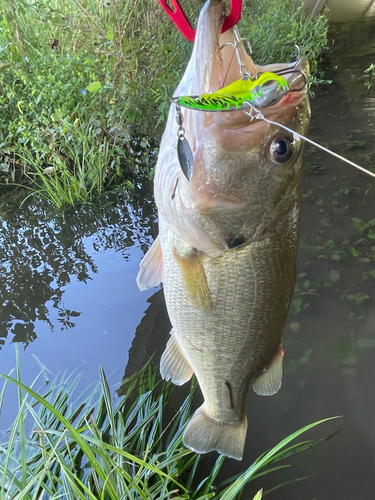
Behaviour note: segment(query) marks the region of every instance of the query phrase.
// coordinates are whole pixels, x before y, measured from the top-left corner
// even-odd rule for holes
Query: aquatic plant
[[[290,444],[304,432],[330,419],[325,419],[306,426],[287,437],[273,448],[263,454],[243,473],[219,483],[215,481],[226,457],[219,456],[209,474],[197,484],[197,474],[202,457],[183,447],[181,440],[183,430],[191,415],[192,398],[196,386],[193,382],[188,396],[177,413],[165,423],[171,409],[167,406],[172,390],[171,384],[160,382],[150,362],[139,372],[123,381],[116,393],[123,395],[114,397],[108,384],[104,371],[100,368],[100,384],[86,389],[77,399],[74,395],[81,375],[76,370],[70,374],[64,373],[50,381],[47,368],[40,362],[41,372],[31,385],[27,386],[22,382],[19,352],[16,346],[16,378],[4,374],[0,375],[5,381],[0,392],[0,412],[4,405],[6,388],[13,383],[18,389],[18,411],[6,440],[0,444],[0,496],[1,500],[55,499],[60,498],[97,500],[148,499],[234,500],[239,498],[244,487],[249,481],[288,466],[277,462],[325,441],[330,437]],[[35,389],[41,378],[46,383],[42,395]],[[261,491],[254,498],[261,499]]]
[[[115,184],[123,183],[130,188],[140,175],[152,176],[156,144],[160,136],[170,103],[170,98],[187,63],[191,46],[172,25],[156,0],[125,1],[69,0],[62,2],[46,0],[25,0],[15,7],[15,0],[0,0],[1,17],[0,22],[0,148],[0,181],[3,191],[10,185],[26,183],[35,195],[49,198],[58,207],[90,201]],[[251,11],[245,8],[241,22],[255,49],[255,60],[288,60],[290,53],[282,44],[290,41],[299,43],[313,65],[326,43],[327,18],[321,16],[313,21],[304,15],[302,8],[295,10],[292,0],[285,1],[282,6],[275,0],[254,0]],[[182,4],[194,24],[201,2],[183,0]],[[277,33],[276,38],[269,39],[271,33]],[[270,23],[278,30],[269,29]]]
[[[368,91],[370,89],[373,83],[373,78],[375,74],[375,67],[374,63],[371,63],[368,68],[364,70],[364,77],[365,81],[364,84]]]

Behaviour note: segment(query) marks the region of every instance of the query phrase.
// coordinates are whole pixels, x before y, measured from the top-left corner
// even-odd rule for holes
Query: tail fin
[[[224,455],[238,460],[242,460],[243,452],[245,443],[247,428],[247,419],[245,415],[243,420],[234,424],[221,424],[208,416],[205,412],[205,405],[203,404],[195,413],[185,429],[183,437],[183,442],[185,446],[198,453],[206,453],[210,451],[215,450]]]

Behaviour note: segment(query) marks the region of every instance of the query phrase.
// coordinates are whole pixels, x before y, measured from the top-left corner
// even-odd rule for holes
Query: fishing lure
[[[285,94],[289,93],[289,87],[286,79],[276,73],[266,72],[260,75],[257,79],[253,80],[244,78],[240,79],[225,87],[213,93],[194,96],[181,96],[171,99],[178,105],[191,109],[207,111],[228,111],[244,109],[249,107],[249,103],[254,106],[263,108],[277,104]]]

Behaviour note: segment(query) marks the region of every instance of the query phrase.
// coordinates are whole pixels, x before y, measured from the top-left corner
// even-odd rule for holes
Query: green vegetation
[[[364,70],[364,77],[365,81],[364,84],[368,91],[370,89],[373,83],[373,78],[375,75],[375,66],[372,62],[366,70]]]
[[[277,61],[283,61],[288,62],[297,56],[294,44],[300,45],[302,56],[308,59],[313,73],[317,72],[317,62],[321,53],[327,48],[328,16],[328,11],[324,10],[322,14],[313,19],[306,17],[303,3],[296,8],[294,1],[286,1],[281,4],[276,0],[258,0],[254,2],[245,2],[240,26],[242,35],[250,40],[252,47],[254,60],[259,64],[267,64]]]
[[[100,2],[96,0],[0,0],[0,150],[0,180],[3,192],[11,185],[20,184],[27,186],[31,193],[49,199],[58,207],[92,200],[115,184],[123,183],[129,188],[146,176],[152,176],[158,143],[169,107],[169,100],[182,74],[191,50],[191,45],[183,39],[155,0]],[[325,14],[313,21],[305,16],[301,7],[296,11],[292,0],[284,1],[281,9],[278,0],[253,0],[250,8],[246,4],[240,26],[242,35],[249,38],[253,46],[255,60],[260,63],[291,59],[292,51],[284,43],[299,43],[313,66],[327,43],[327,18]],[[182,2],[194,24],[201,1]]]
[[[298,368],[302,365],[308,363],[313,350],[309,349],[307,349],[300,359],[290,359],[287,363],[285,367],[284,372],[286,374],[291,375],[297,372]]]
[[[365,350],[375,348],[375,339],[369,338],[359,338],[357,339],[353,336],[334,339],[327,339],[323,341],[324,346],[330,357],[337,364],[356,364],[360,359],[361,353]]]
[[[191,406],[195,385],[193,381],[188,397],[174,416],[168,416],[172,411],[168,404],[172,388],[171,384],[158,381],[155,370],[148,364],[138,373],[123,381],[115,398],[111,393],[104,371],[100,369],[100,384],[96,387],[90,387],[75,399],[75,394],[80,376],[76,371],[69,375],[65,373],[50,382],[47,369],[39,362],[42,371],[29,387],[22,383],[19,353],[16,347],[16,378],[6,375],[0,375],[5,381],[0,392],[0,411],[4,406],[5,394],[11,383],[17,387],[19,409],[5,441],[0,444],[0,496],[1,500],[72,499],[108,500],[143,499],[230,500],[239,499],[244,486],[250,481],[289,466],[277,462],[323,442],[329,438],[290,443],[303,433],[328,419],[308,425],[287,437],[273,448],[263,454],[243,473],[218,483],[217,477],[225,458],[219,455],[208,476],[199,482],[196,473],[204,458],[185,448],[181,441],[184,428],[191,415]],[[44,379],[43,396],[35,388]],[[260,500],[262,494],[260,490],[253,499]]]

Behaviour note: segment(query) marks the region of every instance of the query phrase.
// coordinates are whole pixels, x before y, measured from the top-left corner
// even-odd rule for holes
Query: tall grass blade
[[[321,424],[341,417],[336,415],[335,417],[331,417],[315,422],[304,427],[293,433],[282,441],[268,452],[235,481],[233,484],[226,489],[221,497],[221,500],[231,500],[237,496],[260,468],[265,466],[272,461],[274,456],[288,444],[303,433]]]
[[[0,446],[0,500],[84,500],[238,500],[245,485],[249,481],[290,466],[275,463],[323,442],[330,437],[311,441],[291,442],[304,432],[330,419],[325,419],[305,427],[289,436],[271,450],[264,453],[243,473],[217,484],[217,478],[225,460],[223,456],[218,456],[214,465],[204,480],[196,486],[196,475],[201,464],[201,456],[193,453],[182,445],[182,433],[191,415],[191,403],[196,384],[192,383],[189,395],[175,416],[166,423],[165,409],[172,389],[171,383],[160,383],[154,370],[149,363],[138,373],[128,378],[121,388],[121,397],[113,396],[104,372],[100,369],[100,384],[91,387],[91,393],[83,392],[72,407],[71,400],[73,391],[77,389],[79,374],[76,370],[69,375],[65,372],[52,380],[43,396],[33,389],[39,375],[29,387],[21,382],[20,355],[16,353],[17,365],[17,378],[1,374],[5,385],[11,383],[18,387],[19,408],[6,444]],[[34,429],[30,435],[25,435],[31,419]],[[41,375],[47,373],[44,365],[40,365]],[[299,478],[282,484],[303,480]],[[24,426],[21,434],[21,419]],[[259,491],[256,500],[261,498]]]
[[[254,497],[253,500],[261,500],[263,492],[263,489],[262,489],[258,491]]]

